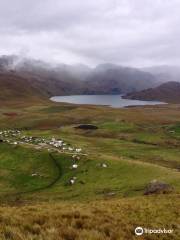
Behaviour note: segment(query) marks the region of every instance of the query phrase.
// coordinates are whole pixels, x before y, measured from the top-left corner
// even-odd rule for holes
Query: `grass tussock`
[[[21,207],[5,206],[0,208],[0,239],[3,240],[59,240],[114,240],[137,239],[134,233],[135,227],[140,226],[148,228],[162,228],[173,229],[174,231],[172,235],[158,235],[160,234],[149,235],[145,234],[141,239],[179,239],[178,211],[179,207],[178,201],[179,197],[178,195],[158,195],[160,196],[142,197],[127,199],[113,200],[85,203],[45,203],[37,205],[19,206]]]

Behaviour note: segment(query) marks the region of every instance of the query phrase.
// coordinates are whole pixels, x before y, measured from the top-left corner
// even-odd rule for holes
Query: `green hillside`
[[[180,145],[179,131],[180,115],[178,105],[155,106],[121,109],[114,109],[106,107],[86,106],[63,104],[56,104],[48,102],[31,103],[18,101],[9,106],[4,105],[0,110],[0,202],[3,207],[0,211],[2,216],[1,239],[59,239],[68,239],[79,240],[83,238],[91,240],[134,238],[134,229],[136,224],[150,227],[162,225],[175,230],[174,239],[178,239],[176,220],[178,209],[178,201],[180,189],[180,177],[179,173],[180,155],[179,149]],[[173,191],[165,195],[157,193],[152,196],[144,196],[145,189],[151,181],[163,182],[172,187]],[[81,123],[97,126],[96,130],[84,130],[76,128]],[[112,223],[104,224],[102,229],[97,227],[93,230],[93,222],[106,222],[107,217]],[[59,233],[56,227],[59,223],[57,213],[62,222],[66,223],[66,227],[62,224],[64,230]],[[22,219],[24,213],[25,221],[21,228],[15,227]],[[88,220],[84,220],[83,209],[88,212]],[[10,218],[13,209],[16,213],[11,222]],[[81,217],[75,217],[74,208]],[[22,206],[20,215],[17,206]],[[48,233],[49,229],[53,229],[54,233]],[[157,239],[167,239],[157,235]],[[111,214],[117,210],[119,214]],[[125,221],[118,222],[121,217]],[[34,208],[37,214],[33,215]],[[140,213],[136,214],[139,207]],[[31,213],[29,218],[26,213]],[[115,227],[120,224],[120,229]],[[92,208],[96,205],[96,209]]]

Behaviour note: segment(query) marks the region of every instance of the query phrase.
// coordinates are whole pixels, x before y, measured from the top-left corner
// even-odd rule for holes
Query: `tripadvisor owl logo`
[[[173,233],[173,229],[169,229],[161,228],[155,229],[143,228],[139,226],[140,227],[136,227],[135,230],[135,235],[140,236],[144,234],[171,234]]]
[[[136,227],[135,230],[135,234],[138,236],[142,235],[144,232],[143,228],[141,227]]]

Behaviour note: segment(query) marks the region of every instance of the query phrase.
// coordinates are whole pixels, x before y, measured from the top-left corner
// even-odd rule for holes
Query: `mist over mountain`
[[[56,95],[68,95],[73,93],[77,94],[81,92],[81,87],[80,80],[78,79],[64,67],[64,65],[57,66],[53,66],[47,63],[41,61],[29,59],[20,59],[15,56],[3,56],[0,60],[0,72],[2,75],[0,80],[1,82],[1,87],[8,88],[8,93],[12,92],[12,98],[14,95],[18,95],[21,91],[26,92],[23,88],[32,88],[35,90],[30,92],[32,95],[36,94],[44,96],[49,97]],[[9,81],[8,87],[6,86]],[[9,97],[11,94],[8,94]],[[17,92],[17,94],[14,93]]]
[[[67,95],[80,94],[126,94],[131,92],[135,92],[159,86],[164,81],[171,80],[176,77],[178,78],[178,68],[175,68],[174,75],[173,74],[173,68],[167,67],[161,67],[141,69],[120,66],[115,64],[108,63],[99,65],[94,68],[81,64],[70,65],[64,64],[52,64],[42,61],[14,55],[10,56],[4,56],[0,57],[0,73],[4,75],[1,76],[1,87],[7,84],[6,75],[8,80],[10,75],[14,82],[8,89],[14,88],[17,90],[16,84],[20,92],[25,86],[35,88],[39,95],[41,92],[43,96]],[[162,76],[166,71],[166,80],[162,80]],[[20,77],[21,81],[18,81]]]
[[[87,84],[86,93],[94,94],[95,93],[102,94],[106,94],[110,93],[115,94],[119,94],[140,90],[145,89],[153,86],[157,86],[158,82],[155,77],[151,74],[134,68],[118,66],[119,65],[107,64],[101,64],[103,65],[99,65],[94,69],[93,69],[91,73],[88,77],[87,80]]]
[[[173,81],[180,82],[180,66],[176,66],[160,65],[162,66],[157,66],[145,68],[141,69],[148,72],[149,72],[155,76],[158,80],[159,81],[164,82]]]

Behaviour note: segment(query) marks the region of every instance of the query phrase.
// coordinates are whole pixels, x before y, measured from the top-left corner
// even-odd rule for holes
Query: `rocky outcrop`
[[[173,191],[173,187],[170,185],[166,183],[155,180],[151,181],[146,187],[144,193],[144,195],[157,194],[162,194],[171,193]]]

